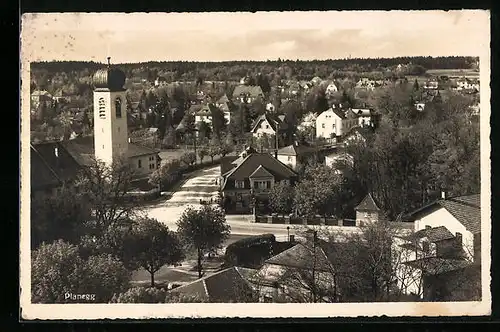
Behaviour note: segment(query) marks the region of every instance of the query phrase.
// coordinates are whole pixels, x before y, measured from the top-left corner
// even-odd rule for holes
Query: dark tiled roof
[[[257,97],[264,94],[260,86],[237,85],[233,91],[233,97],[237,97],[241,95],[242,94],[247,94],[251,97]]]
[[[246,278],[251,273],[250,269],[244,269],[237,267],[231,267],[195,281],[186,285],[174,289],[172,292],[193,295],[210,301],[211,302],[242,302],[251,301],[252,299],[253,290]]]
[[[323,113],[328,112],[332,112],[340,118],[343,119],[347,118],[346,117],[345,111],[339,108],[334,108],[330,107],[330,108],[324,111]]]
[[[454,238],[454,235],[444,226],[437,227],[429,228],[422,229],[404,238],[405,239],[412,242],[425,237],[429,239],[429,241],[433,242],[437,242]]]
[[[260,166],[262,166],[277,179],[287,179],[298,176],[295,172],[269,154],[265,153],[251,153],[238,165],[231,171],[226,174],[226,180],[229,179],[243,180],[247,178]]]
[[[380,209],[375,202],[370,192],[361,202],[355,209],[355,210],[368,211],[380,211]]]
[[[299,243],[291,248],[282,252],[281,253],[266,260],[266,264],[270,264],[302,269],[310,270],[314,268],[318,270],[327,272],[331,270],[331,265],[324,251],[318,244],[315,251],[310,243],[306,244]],[[315,255],[317,259],[313,259]]]
[[[81,168],[81,166],[77,161],[60,142],[43,142],[45,143],[34,144],[32,145],[44,161],[57,176],[59,180],[65,181],[74,179]]]
[[[224,174],[234,168],[233,162],[238,158],[235,156],[226,156],[222,158],[221,159],[221,175]]]
[[[410,266],[421,270],[425,273],[431,275],[436,275],[465,268],[470,266],[473,264],[469,261],[458,259],[452,259],[433,257],[428,257],[416,260],[410,261],[403,263]]]
[[[452,199],[442,200],[438,203],[443,207],[459,221],[469,231],[474,234],[481,233],[481,224],[480,207],[475,205],[469,204],[464,201],[459,199]]]
[[[431,213],[440,208],[444,208],[455,218],[469,231],[475,235],[481,232],[480,200],[480,194],[473,194],[475,195],[470,195],[438,200],[416,210],[410,213],[406,218],[410,220],[418,219],[420,215]],[[446,221],[442,222],[446,224]]]
[[[287,146],[282,148],[278,150],[278,155],[293,156],[304,155],[306,154],[315,152],[315,150],[309,146],[292,144],[292,145]]]
[[[262,121],[267,121],[267,122],[275,132],[279,124],[279,130],[283,130],[287,128],[287,126],[285,122],[284,123],[280,117],[281,116],[277,116],[267,113],[266,114],[262,114],[255,122],[253,128],[252,126],[251,132],[255,132],[255,131]]]
[[[67,150],[80,165],[91,165],[93,161],[94,155],[94,138],[91,136],[87,136],[83,137],[78,137],[74,139],[67,141],[64,143]],[[143,146],[135,143],[128,143],[128,157],[133,157],[145,155],[155,154],[159,153],[157,151]]]
[[[61,183],[59,179],[56,174],[43,159],[33,146],[31,146],[30,159],[30,168],[31,190],[35,191],[58,186]]]
[[[251,178],[263,178],[272,177],[274,176],[261,165],[248,177]]]

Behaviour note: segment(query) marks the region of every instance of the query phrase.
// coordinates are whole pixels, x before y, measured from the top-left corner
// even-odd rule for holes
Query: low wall
[[[284,216],[259,215],[254,218],[256,223],[284,224],[299,225],[318,225],[341,226],[355,226],[355,223],[351,225],[348,223],[344,224],[343,220],[341,218],[340,220],[332,218],[317,217],[307,218]]]

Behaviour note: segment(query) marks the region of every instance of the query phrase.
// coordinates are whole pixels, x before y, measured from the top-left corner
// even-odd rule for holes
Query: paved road
[[[190,178],[186,180],[179,190],[174,193],[170,198],[162,202],[146,207],[145,209],[149,216],[162,222],[175,231],[177,228],[175,224],[185,209],[189,206],[195,207],[200,207],[200,199],[208,200],[217,198],[218,188],[215,182],[220,172],[220,166],[202,170],[193,173]],[[261,223],[252,223],[253,215],[227,215],[226,219],[231,228],[231,234],[240,235],[257,235],[265,233],[271,233],[277,236],[278,240],[285,240],[289,234],[293,235],[298,233],[298,230],[303,229],[300,225],[269,224]],[[328,227],[342,231],[351,231],[354,227]],[[286,230],[288,225],[291,230]]]

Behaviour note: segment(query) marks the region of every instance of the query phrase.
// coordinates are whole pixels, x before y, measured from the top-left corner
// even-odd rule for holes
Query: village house
[[[354,113],[343,110],[336,106],[332,105],[329,109],[319,114],[316,120],[316,138],[324,138],[328,140],[336,138],[341,137],[350,130],[350,129],[358,124],[358,118],[354,116]]]
[[[205,302],[218,303],[249,303],[258,301],[258,295],[254,289],[252,284],[248,281],[249,276],[256,270],[242,267],[231,267],[207,276],[192,282],[173,289],[170,293],[177,294],[182,294],[202,300]]]
[[[358,125],[362,127],[374,127],[378,124],[380,117],[380,115],[374,110],[370,108],[362,108],[364,109],[357,108],[353,108],[349,110],[358,118]]]
[[[260,99],[264,98],[264,95],[262,90],[260,86],[243,85],[239,85],[234,88],[232,96],[233,96],[233,100],[236,100],[242,103],[247,103],[247,104],[251,103],[257,99],[262,98]]]
[[[76,179],[77,174],[81,170],[81,166],[66,149],[61,142],[44,142],[30,145],[30,177],[31,181],[30,186],[32,198],[36,198],[55,194],[65,185]]]
[[[330,82],[326,88],[325,94],[328,96],[331,96],[338,92],[338,89],[335,83],[331,82],[331,84]]]
[[[444,301],[469,299],[480,295],[481,237],[480,204],[480,194],[446,198],[443,193],[442,198],[409,214],[406,219],[414,221],[414,233],[404,238],[403,247],[411,253],[405,264],[413,268],[420,275],[419,284],[413,285],[414,292],[422,288],[420,294],[423,299],[431,301],[440,300]]]
[[[267,204],[269,192],[280,180],[294,185],[298,175],[291,169],[268,153],[258,153],[252,148],[246,148],[237,159],[225,161],[221,166],[221,175],[219,180],[220,186],[220,190],[223,194],[224,204],[226,211],[243,212],[251,212],[254,203],[263,205]]]
[[[31,98],[30,96],[32,107],[34,108],[38,108],[40,104],[44,103],[48,105],[53,102],[53,97],[49,92],[45,91],[36,90],[31,93]]]
[[[453,89],[457,91],[462,91],[471,93],[475,93],[479,92],[479,87],[480,87],[479,83],[474,80],[467,78],[461,78],[456,81],[456,87]]]
[[[284,115],[277,115],[270,113],[266,113],[257,118],[253,126],[250,131],[254,137],[261,137],[265,134],[269,136],[271,135],[275,135],[282,132],[288,128],[286,122],[284,121],[285,117]]]
[[[371,127],[353,127],[343,138],[342,142],[346,146],[353,144],[357,144],[362,146],[367,144],[371,142],[374,138],[374,129]]]
[[[371,91],[372,91],[375,89],[375,85],[376,85],[375,81],[368,78],[361,78],[356,84],[356,88],[361,89],[365,89]]]
[[[222,112],[227,125],[228,123],[229,125],[231,115],[229,110],[225,111],[223,111],[218,108],[212,103],[208,103],[208,104],[203,105],[199,110],[194,113],[195,115],[195,123],[204,122],[208,124],[212,124],[212,119],[214,112]]]
[[[292,247],[266,260],[262,267],[248,277],[259,295],[259,302],[313,302],[312,285],[310,278],[314,275],[314,283],[316,288],[324,291],[317,295],[316,302],[321,302],[331,300],[331,296],[335,296],[335,287],[334,270],[331,262],[326,253],[330,251],[326,247],[330,244],[319,239],[311,239],[312,235],[308,234],[305,243],[298,243]],[[326,289],[329,294],[324,294]],[[316,244],[312,243],[316,240]]]
[[[426,81],[423,87],[424,89],[429,90],[437,90],[439,88],[439,84],[437,79],[433,78]]]
[[[301,144],[296,143],[279,149],[277,153],[277,159],[284,164],[287,165],[293,169],[296,169],[298,165],[307,163],[308,159],[309,160],[315,159],[316,154],[316,150],[314,148]]]
[[[356,226],[361,227],[367,225],[371,223],[378,222],[381,215],[381,210],[375,202],[371,193],[368,193],[362,201],[355,207],[356,217]]]
[[[167,79],[164,77],[163,77],[160,76],[155,79],[154,84],[155,87],[163,87],[168,85]]]

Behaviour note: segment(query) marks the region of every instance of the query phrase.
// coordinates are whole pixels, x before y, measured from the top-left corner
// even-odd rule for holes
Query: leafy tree
[[[113,255],[106,254],[102,254],[97,256],[91,256],[85,261],[84,265],[85,273],[82,278],[88,293],[92,294],[96,294],[96,302],[101,302],[105,303],[109,302],[116,293],[120,293],[128,288],[131,276],[131,273],[126,268],[122,262]]]
[[[336,198],[340,189],[341,177],[330,167],[322,165],[313,165],[306,168],[305,175],[299,183],[295,187],[295,191],[294,204],[299,215],[307,217],[311,217],[319,214],[324,216],[340,214],[339,207],[336,203]]]
[[[203,159],[208,155],[208,152],[206,148],[205,147],[201,148],[198,152],[198,156],[200,160],[200,163],[203,163]]]
[[[168,227],[154,219],[145,218],[140,220],[134,224],[132,235],[132,243],[128,243],[134,252],[133,255],[138,262],[140,266],[150,273],[151,277],[151,287],[155,286],[154,274],[165,265],[172,265],[178,263],[184,258],[182,249],[179,241],[175,233],[169,230]]]
[[[230,231],[230,227],[226,222],[224,213],[220,208],[207,205],[205,205],[200,209],[195,209],[188,207],[183,213],[177,223],[178,233],[186,245],[196,250],[197,256],[197,265],[199,278],[203,277],[202,270],[202,258],[204,253],[220,247],[225,240],[229,237]]]
[[[184,164],[188,166],[192,165],[196,163],[196,159],[197,157],[195,153],[193,152],[185,152],[180,158],[180,159]]]
[[[275,183],[274,187],[271,190],[269,194],[269,199],[270,205],[273,211],[279,214],[285,215],[291,213],[293,209],[294,195],[295,197],[294,188],[290,184],[280,181],[282,182]]]
[[[167,291],[163,289],[158,288],[154,287],[133,287],[122,293],[118,294],[114,296],[111,302],[114,303],[165,303],[165,299],[167,295]]]
[[[128,285],[130,274],[124,267],[122,263],[111,256],[105,256],[90,257],[84,261],[79,254],[79,247],[59,240],[50,244],[43,243],[37,250],[32,252],[32,272],[31,276],[32,288],[32,303],[63,303],[76,302],[68,294],[95,294],[95,298],[78,300],[80,302],[90,301],[95,302],[108,302],[114,293],[124,291]]]
[[[216,156],[220,153],[221,143],[218,139],[214,137],[211,141],[209,146],[208,153],[209,157],[210,156],[212,164],[215,156]]]
[[[54,195],[38,197],[33,197],[31,201],[31,234],[32,248],[35,248],[43,242],[50,242],[60,239],[73,243],[77,243],[84,230],[83,225],[90,218],[91,212],[90,206],[86,202],[81,194],[76,192],[71,186],[66,185],[62,187],[60,191]]]
[[[226,120],[224,116],[224,112],[218,108],[214,107],[211,108],[212,122],[212,128],[213,132],[217,138],[221,138],[221,136],[227,125]]]

